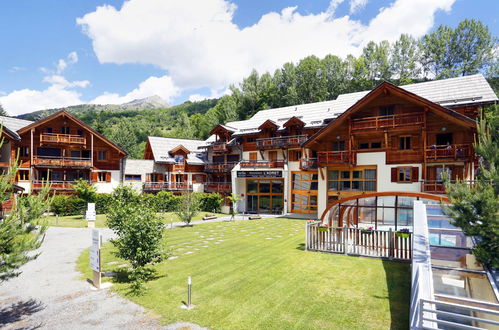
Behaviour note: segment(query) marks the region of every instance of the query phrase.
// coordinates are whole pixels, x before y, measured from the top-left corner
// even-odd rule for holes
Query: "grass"
[[[410,284],[409,264],[385,261],[374,259],[303,251],[304,221],[289,219],[260,219],[262,220],[211,223],[167,230],[166,243],[170,250],[172,258],[156,266],[159,277],[146,284],[147,290],[143,296],[128,296],[129,283],[116,280],[112,289],[161,316],[164,324],[185,321],[216,329],[388,329],[404,329],[408,327]],[[103,253],[103,271],[116,271],[126,269],[126,263],[113,257],[111,245],[106,243]],[[193,304],[197,307],[189,311],[179,308],[186,299],[186,278],[192,275],[193,283]],[[87,249],[78,260],[78,268],[86,278],[91,278]]]
[[[83,215],[74,215],[72,216],[59,216],[59,217],[56,223],[56,216],[51,216],[43,218],[43,220],[46,220],[48,226],[61,227],[71,227],[80,228],[87,227],[87,222]],[[170,220],[173,220],[173,222],[181,222],[177,216],[174,212],[167,212],[158,214],[162,217],[164,224],[170,224]],[[96,217],[96,228],[102,228],[106,227],[106,214],[97,214]],[[202,220],[203,217],[208,214],[213,214],[210,212],[201,212],[193,218],[193,221]],[[223,214],[217,213],[216,215],[219,217],[225,217],[229,215]]]

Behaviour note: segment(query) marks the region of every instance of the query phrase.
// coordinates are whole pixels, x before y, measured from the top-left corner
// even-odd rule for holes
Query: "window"
[[[300,190],[311,191],[309,190],[317,191],[318,189],[318,175],[317,173],[309,172],[293,172],[292,175],[292,189],[295,190]]]
[[[318,188],[318,174],[313,172],[292,172],[292,212],[303,213],[308,213],[317,212]]]
[[[268,154],[269,161],[277,161],[277,151],[269,151]]]
[[[453,144],[453,134],[451,133],[446,133],[444,134],[436,134],[436,144],[440,146],[444,146],[448,144]]]
[[[410,167],[399,167],[398,170],[398,182],[411,182],[411,173],[412,168]]]
[[[399,150],[410,150],[411,148],[411,137],[409,136],[402,136],[400,137],[399,138]]]
[[[107,182],[108,172],[98,172],[97,175],[97,182]]]
[[[176,165],[177,164],[184,164],[184,156],[182,155],[175,155],[174,157]]]
[[[128,181],[141,181],[141,175],[131,174],[125,174],[125,180]]]
[[[29,157],[29,147],[20,147],[19,150],[19,156],[22,157]]]
[[[252,142],[256,142],[256,137],[248,137],[246,140],[246,142],[251,143]]]
[[[18,173],[18,181],[29,181],[29,170],[19,170]]]
[[[107,159],[107,151],[98,151],[98,161],[106,161]]]
[[[61,150],[62,149],[56,148],[46,148],[38,147],[37,150],[37,155],[40,156],[61,157],[60,156],[62,155]]]
[[[344,151],[345,149],[345,142],[343,141],[337,141],[332,143],[332,147],[331,151]]]
[[[338,170],[328,170],[328,191],[376,191],[376,169],[342,169]]]
[[[374,141],[372,142],[359,142],[358,149],[362,150],[369,149],[381,149],[382,147],[382,142],[378,141]]]
[[[83,130],[77,130],[77,135],[82,136],[83,136]]]
[[[379,115],[382,116],[387,116],[394,115],[394,111],[395,107],[392,105],[388,106],[381,106],[379,109]]]
[[[405,183],[418,182],[419,178],[419,168],[417,167],[395,167],[391,169],[391,182]]]
[[[70,127],[66,126],[62,126],[64,127],[61,127],[61,133],[64,134],[70,134]]]
[[[46,133],[53,133],[53,128],[49,127],[46,128]]]
[[[204,180],[205,176],[203,175],[197,174],[199,175],[193,175],[193,182],[196,183],[202,183],[206,180]]]
[[[301,159],[302,155],[301,151],[297,150],[290,150],[289,153],[289,160],[292,161],[299,161]]]

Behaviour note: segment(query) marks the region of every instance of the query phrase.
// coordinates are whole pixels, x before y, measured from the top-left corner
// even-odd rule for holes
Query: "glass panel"
[[[427,219],[429,228],[433,228],[452,229],[456,229],[458,228],[454,226],[450,223],[451,219],[447,217],[443,216],[428,216]]]
[[[364,179],[376,179],[376,170],[374,169],[368,169],[364,170]]]
[[[400,196],[398,198],[398,206],[403,207],[413,207],[413,203],[416,198],[412,197],[408,197]]]
[[[247,180],[247,193],[257,193],[258,191],[258,181],[254,180]]]
[[[283,212],[283,196],[272,196],[272,213],[277,214],[279,214]]]
[[[432,268],[434,288],[435,293],[449,295],[459,297],[464,297],[479,300],[497,303],[495,296],[489,281],[486,275],[460,271],[441,270]]]
[[[376,191],[376,181],[365,181],[364,184],[364,191]]]
[[[331,170],[333,171],[328,171],[328,179],[330,180],[334,180],[339,178],[339,171],[335,170]]]
[[[379,196],[378,199],[378,206],[395,206],[395,196]]]
[[[317,205],[317,203],[318,197],[314,195],[310,196],[310,204],[313,205]]]
[[[413,210],[411,209],[403,209],[399,208],[397,211],[397,230],[399,230],[405,227],[412,227],[413,221]],[[411,229],[413,228],[408,228]]]
[[[359,198],[359,206],[375,206],[376,198],[374,197],[370,197],[366,198]]]
[[[302,180],[306,181],[310,180],[310,175],[308,174],[302,174]]]
[[[265,180],[261,180],[259,186],[259,192],[262,193],[270,193],[270,181]]]
[[[318,179],[318,174],[312,174],[312,179],[313,181],[317,181]]]
[[[328,184],[328,189],[332,191],[337,191],[339,190],[339,186],[338,181],[330,181]]]
[[[363,182],[361,181],[352,181],[352,190],[362,191],[363,189]]]
[[[459,268],[477,270],[483,270],[483,266],[477,262],[475,258],[471,253],[471,249],[465,249],[444,247],[438,246],[430,246],[431,254],[431,261],[432,265],[438,266],[442,266],[454,268]]]
[[[272,183],[272,193],[283,193],[283,181],[279,180],[273,180]]]
[[[247,212],[250,213],[258,213],[258,196],[254,195],[248,195],[247,198],[247,204],[248,202],[247,208]]]
[[[360,207],[358,208],[359,212],[359,226],[362,227],[362,225],[369,224],[373,224],[373,226],[375,222],[376,208]]]
[[[377,210],[378,225],[378,229],[383,230],[389,230],[391,227],[394,231],[395,229],[395,209],[393,208],[378,207]]]
[[[301,174],[297,173],[294,173],[293,176],[293,181],[297,181],[301,180]]]
[[[341,178],[344,179],[350,179],[350,176],[351,172],[349,171],[341,171]]]
[[[270,196],[266,195],[262,195],[260,196],[259,197],[259,212],[262,213],[270,213],[271,209],[270,208]]]
[[[350,190],[351,184],[351,182],[349,181],[341,181],[341,190]]]
[[[312,190],[317,191],[318,189],[318,182],[311,182],[311,185],[309,189]]]
[[[353,178],[356,179],[362,178],[362,171],[353,171]]]

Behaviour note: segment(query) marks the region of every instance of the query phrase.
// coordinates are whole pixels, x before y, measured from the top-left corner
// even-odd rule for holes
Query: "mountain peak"
[[[164,100],[164,99],[157,95],[153,95],[145,98],[137,99],[136,99],[126,103],[123,103],[122,106],[137,108],[137,107],[142,108],[165,108],[170,106],[167,101]]]

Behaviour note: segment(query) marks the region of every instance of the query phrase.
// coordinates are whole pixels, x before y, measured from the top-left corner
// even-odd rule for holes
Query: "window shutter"
[[[398,170],[395,166],[394,168],[391,168],[391,182],[398,182]]]
[[[110,172],[106,172],[106,182],[111,182],[111,173]]]
[[[412,182],[418,182],[419,180],[418,181],[419,173],[419,168],[417,167],[412,167],[411,170],[412,171],[411,176]]]
[[[91,179],[93,182],[97,182],[98,180],[98,172],[92,172],[91,175]]]

